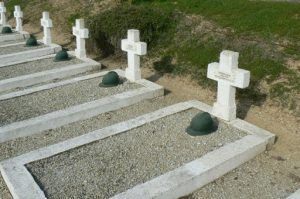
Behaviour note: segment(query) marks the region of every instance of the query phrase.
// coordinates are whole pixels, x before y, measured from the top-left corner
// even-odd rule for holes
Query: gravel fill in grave
[[[10,54],[17,53],[25,51],[34,50],[42,48],[45,48],[46,46],[40,43],[39,44],[38,46],[30,47],[26,47],[25,44],[15,45],[7,47],[0,47],[0,55],[5,55]]]
[[[0,101],[0,126],[7,125],[7,124],[35,117],[55,111],[67,108],[76,105],[100,99],[105,97],[135,89],[141,87],[141,85],[133,83],[126,81],[122,84],[116,87],[107,88],[103,88],[98,86],[101,81],[102,81],[102,77],[100,77],[82,81],[51,89],[38,92],[32,94],[19,97],[11,99]]]
[[[54,62],[54,58],[50,58],[38,60],[33,61],[14,65],[3,67],[0,68],[0,80],[17,77],[18,76],[26,75],[53,69],[58,68],[64,67],[65,66],[78,64],[83,63],[83,61],[79,59],[77,59],[73,57],[71,60],[59,62]]]
[[[194,160],[222,146],[237,140],[247,135],[247,134],[220,121],[218,132],[206,136],[194,137],[189,136],[185,131],[191,120],[200,111],[195,108],[175,114],[171,115],[118,135],[107,138],[60,154],[55,156],[26,165],[29,170],[45,192],[48,198],[108,198],[120,193],[141,183],[145,182]]]
[[[160,97],[152,99],[145,100],[133,105],[126,107],[113,111],[100,114],[94,117],[79,121],[68,124],[58,128],[47,130],[39,134],[35,134],[30,136],[18,138],[10,141],[5,142],[0,144],[0,161],[6,159],[43,147],[53,144],[78,136],[88,133],[95,130],[137,117],[144,114],[155,111],[164,107],[180,102],[181,101],[175,100],[173,96],[167,95],[169,96]]]

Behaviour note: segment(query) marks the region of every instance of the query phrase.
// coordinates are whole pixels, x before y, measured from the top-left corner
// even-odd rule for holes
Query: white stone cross
[[[147,44],[144,42],[140,42],[140,35],[139,30],[138,30],[130,29],[132,30],[128,30],[128,38],[122,40],[121,45],[122,50],[127,52],[128,54],[128,66],[125,72],[125,75],[128,80],[132,81],[136,81],[141,79],[140,61],[140,57],[139,56],[148,54],[147,53]]]
[[[1,15],[0,23],[3,27],[4,26],[6,25],[6,17],[5,12],[6,14],[6,8],[4,4],[4,2],[0,2],[0,17]]]
[[[50,45],[52,43],[51,30],[50,30],[53,26],[52,20],[49,17],[49,12],[43,12],[43,18],[41,20],[41,24],[43,27],[44,32],[43,43],[47,45]]]
[[[236,119],[236,106],[235,99],[236,87],[241,88],[245,88],[249,86],[250,78],[250,72],[242,69],[238,69],[238,61],[239,53],[225,50],[221,53],[220,58],[220,63],[212,63],[208,65],[208,70],[207,74],[208,78],[218,81],[218,86],[217,101],[218,102],[214,103],[212,114],[222,119],[229,121]]]
[[[14,16],[16,19],[16,31],[23,31],[22,23],[23,13],[21,10],[21,7],[17,5],[18,6],[15,6]]]
[[[76,25],[77,26],[73,27],[73,35],[76,36],[76,46],[75,53],[76,57],[81,58],[82,58],[86,57],[86,53],[85,38],[86,40],[89,36],[89,30],[85,28],[84,27],[84,20],[82,19],[76,19]]]

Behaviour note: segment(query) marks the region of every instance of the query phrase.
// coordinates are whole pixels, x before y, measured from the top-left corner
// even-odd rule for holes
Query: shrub
[[[152,8],[144,6],[123,6],[125,5],[100,13],[91,17],[87,21],[87,25],[90,31],[90,39],[89,44],[93,44],[96,48],[100,49],[103,56],[107,56],[114,53],[118,52],[120,48],[120,41],[127,37],[127,29],[136,29],[140,30],[141,36],[141,40],[147,42],[150,49],[156,42],[167,35],[170,28],[173,23],[174,25],[174,20],[172,20],[172,13],[163,11],[157,8]]]

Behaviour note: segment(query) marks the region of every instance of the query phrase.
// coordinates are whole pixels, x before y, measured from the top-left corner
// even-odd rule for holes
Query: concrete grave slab
[[[0,67],[3,67],[11,64],[12,63],[20,62],[21,61],[25,61],[29,59],[35,58],[51,54],[55,54],[56,53],[62,49],[61,46],[54,44],[52,44],[42,48],[30,50],[28,50],[21,52],[12,53],[10,54],[0,55],[1,64]],[[8,48],[11,46],[2,46],[1,48]],[[40,43],[42,42],[40,41],[39,41]]]
[[[20,63],[12,65],[0,67],[0,73],[2,73],[0,76],[0,93],[1,99],[10,99],[2,95],[8,96],[7,95],[9,92],[11,96],[22,96],[19,94],[13,94],[16,92],[23,91],[26,87],[34,85],[41,83],[72,76],[76,75],[90,71],[97,70],[101,70],[101,64],[91,59],[87,58],[74,58],[74,52],[70,51],[68,53],[72,59],[68,61],[58,62],[53,61],[55,56],[54,54],[46,56],[40,58],[36,58],[24,63]],[[28,91],[24,93],[32,93]]]
[[[228,132],[236,135],[231,139],[221,137],[221,142],[225,141],[224,146],[220,145],[214,146],[206,151],[199,157],[192,157],[192,163],[190,159],[184,160],[178,168],[171,168],[171,171],[159,176],[148,176],[151,180],[139,185],[135,183],[130,183],[129,190],[114,196],[113,198],[177,198],[185,195],[215,179],[259,154],[272,145],[274,141],[274,135],[264,130],[254,126],[242,120],[237,119],[232,122],[222,122],[222,125],[229,126],[237,129]],[[36,182],[28,169],[35,174],[35,179],[42,183],[41,179],[37,178],[38,174],[34,165],[49,161],[62,155],[67,155],[68,159],[75,156],[69,153],[76,150],[81,150],[82,148],[97,144],[97,142],[105,143],[114,140],[111,144],[113,145],[118,143],[115,139],[119,139],[125,145],[128,138],[133,135],[134,139],[129,139],[130,143],[134,143],[136,139],[146,136],[147,142],[141,142],[140,145],[145,144],[147,147],[148,135],[153,138],[159,140],[159,132],[168,127],[166,119],[170,117],[176,117],[184,112],[186,113],[192,109],[211,112],[211,107],[200,102],[196,101],[190,101],[171,106],[139,117],[134,119],[116,124],[63,142],[39,149],[17,157],[3,161],[0,166],[2,175],[7,184],[10,191],[14,198],[46,198],[44,193]],[[176,149],[177,145],[173,145],[171,142],[164,145],[152,146],[152,150],[163,147],[182,152],[184,148]],[[197,149],[203,148],[204,144],[201,138],[192,138],[185,134],[179,136],[188,136],[191,142],[195,143],[192,147],[197,148],[197,142],[201,142]],[[165,125],[154,126],[159,131],[153,133],[151,129],[142,129],[146,126],[159,120]],[[131,150],[131,152],[126,152],[119,157],[127,156],[127,153],[139,154],[140,150]],[[197,150],[187,150],[183,153],[197,153]],[[175,158],[180,159],[185,159],[181,153]],[[122,177],[120,182],[113,184],[116,186],[122,182]],[[169,120],[178,123],[178,121],[173,119]],[[173,140],[173,136],[166,140]],[[115,149],[108,144],[107,147]],[[103,156],[97,155],[97,159]],[[132,172],[136,172],[133,166]],[[167,132],[171,135],[172,131]],[[158,149],[157,156],[160,154]],[[74,162],[71,164],[76,167]],[[121,187],[126,190],[127,187]],[[114,165],[117,167],[122,165]],[[160,170],[159,166],[156,170]]]
[[[5,107],[9,108],[9,103],[16,103],[16,99],[1,101],[3,114],[7,115],[3,119],[1,124],[8,124],[0,128],[0,143],[20,137],[22,137],[41,132],[45,130],[55,128],[70,123],[92,117],[101,113],[118,109],[136,103],[145,99],[149,99],[163,95],[163,88],[160,86],[143,79],[133,83],[127,83],[114,89],[109,89],[99,88],[98,85],[102,78],[102,76],[108,72],[101,72],[103,73],[93,74],[78,80],[77,85],[67,83],[66,85],[59,87],[55,87],[51,90],[45,90],[22,97],[18,101],[30,98],[36,101],[35,106],[36,108],[31,109],[29,104],[21,105],[28,108],[21,110],[20,108],[19,116],[13,114],[15,118],[11,118],[7,114],[7,110],[4,111]],[[57,100],[64,100],[59,96],[71,94],[71,91],[75,95],[68,100],[57,104]],[[115,71],[122,77],[124,77],[124,72],[120,70]],[[46,100],[48,108],[44,107],[41,103]],[[83,85],[87,90],[82,89],[79,85]],[[112,96],[110,91],[114,92]],[[51,93],[51,95],[46,95],[47,93]],[[40,104],[38,108],[36,103]],[[19,122],[11,123],[13,121],[17,121]],[[96,79],[94,75],[98,76]],[[26,119],[22,121],[20,121],[21,119]],[[30,119],[34,115],[35,117]]]

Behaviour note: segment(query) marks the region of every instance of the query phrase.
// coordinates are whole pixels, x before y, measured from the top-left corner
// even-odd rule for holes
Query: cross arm
[[[146,55],[147,53],[147,43],[143,42],[131,42],[127,40],[129,39],[123,39],[121,42],[121,49],[124,51],[133,53],[139,55]]]
[[[77,27],[73,27],[72,31],[73,29],[73,35],[79,36],[80,38],[85,39],[89,38],[89,30],[85,28],[86,29],[82,29],[78,30]]]
[[[232,86],[240,88],[245,88],[249,86],[250,80],[250,71],[245,70],[241,69],[233,69],[231,73],[232,74],[221,72],[219,69],[220,64],[215,62],[208,65],[207,77],[216,81],[222,81],[227,83]]]
[[[48,28],[52,28],[53,26],[52,20],[50,19],[44,20],[46,19],[41,19],[41,25]]]
[[[0,7],[0,13],[5,13],[6,11],[6,7]]]
[[[23,18],[23,12],[21,11],[15,11],[14,13],[14,17],[17,18]]]

